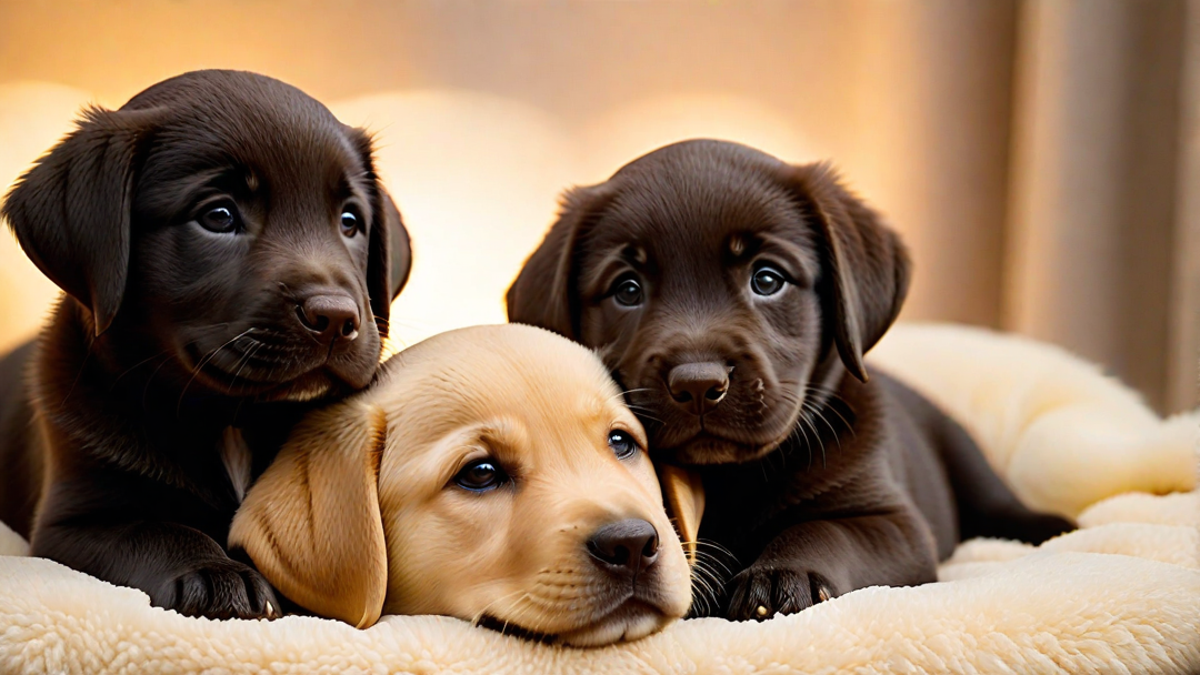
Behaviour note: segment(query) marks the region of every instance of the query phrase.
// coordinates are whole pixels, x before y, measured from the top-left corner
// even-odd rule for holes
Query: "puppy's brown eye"
[[[221,203],[207,209],[196,221],[207,230],[216,233],[231,233],[238,229],[239,219],[236,207],[229,203]]]
[[[343,236],[350,238],[354,237],[359,232],[359,219],[352,211],[346,211],[341,214],[340,221],[340,225]]]
[[[618,459],[625,459],[631,456],[637,451],[638,447],[631,435],[626,432],[619,430],[614,430],[609,433],[608,444]]]
[[[758,295],[767,296],[773,295],[782,290],[786,282],[782,273],[773,267],[764,265],[756,270],[752,276],[751,281],[752,290]]]
[[[508,481],[508,476],[498,464],[489,459],[481,459],[468,464],[455,476],[454,481],[456,485],[465,489],[476,492],[490,491]]]
[[[641,304],[643,299],[643,294],[641,286],[635,278],[627,277],[617,281],[613,286],[612,295],[618,304],[625,306],[636,306]]]

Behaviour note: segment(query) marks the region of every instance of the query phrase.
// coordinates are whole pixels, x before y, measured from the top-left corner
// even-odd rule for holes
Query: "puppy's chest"
[[[218,444],[218,453],[237,502],[240,506],[252,479],[253,463],[253,454],[240,429],[231,426],[225,428]]]
[[[863,467],[848,467],[840,463],[826,462],[784,461],[777,457],[768,457],[762,461],[749,464],[708,467],[703,472],[706,503],[701,536],[732,543],[757,539],[764,528],[773,527],[782,519],[791,522],[818,519],[843,511],[849,502],[857,502],[847,493],[858,492],[854,487]]]
[[[719,535],[725,539],[734,538],[758,528],[796,500],[789,488],[789,477],[776,470],[756,463],[752,466],[738,465],[710,467],[702,471],[706,503],[702,526],[713,535]]]

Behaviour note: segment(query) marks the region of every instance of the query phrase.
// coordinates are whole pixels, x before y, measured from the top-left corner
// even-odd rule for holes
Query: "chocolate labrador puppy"
[[[117,584],[143,589],[156,606],[209,617],[256,617],[277,615],[279,604],[265,579],[224,550],[231,519],[252,476],[263,470],[304,404],[362,389],[375,377],[391,302],[407,277],[411,249],[398,213],[374,173],[371,140],[363,131],[342,125],[323,105],[287,84],[252,73],[202,70],[170,79],[143,91],[118,110],[89,109],[75,129],[25,174],[7,198],[2,212],[26,253],[65,292],[37,343],[19,349],[0,364],[0,518],[31,539],[32,552]]]
[[[912,585],[936,580],[936,565],[963,537],[998,536],[1037,542],[1072,528],[1068,521],[1026,509],[989,468],[977,447],[960,426],[903,384],[875,372],[869,381],[863,357],[896,318],[908,287],[910,262],[901,241],[872,210],[845,189],[827,164],[792,166],[750,148],[727,142],[696,140],[667,146],[626,165],[605,183],[568,192],[561,215],[507,293],[509,320],[546,327],[598,350],[648,430],[652,455],[660,462],[694,467],[701,477],[707,503],[699,536],[725,553],[730,572],[710,610],[738,620],[799,611],[818,601],[870,585]]]

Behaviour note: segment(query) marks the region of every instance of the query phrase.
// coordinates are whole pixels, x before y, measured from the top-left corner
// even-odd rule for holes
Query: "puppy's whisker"
[[[528,590],[519,589],[513,592],[497,598],[485,606],[475,614],[470,622],[474,626],[478,626],[483,619],[493,607],[514,597],[523,594],[528,596]]]
[[[531,596],[526,590],[517,601],[513,603],[514,607],[513,613],[519,615],[515,617],[518,621],[525,610],[527,609],[519,604],[526,600]],[[510,623],[513,619],[511,618],[506,618],[503,623],[500,633],[503,635],[507,634]],[[530,630],[533,632],[540,632],[535,629],[525,629],[520,626],[516,626],[520,630]]]
[[[721,554],[730,560],[736,562],[737,558],[732,551],[718,542],[706,539],[699,539],[696,543],[699,552],[707,548]],[[704,550],[707,555],[712,556],[710,559],[716,561],[716,557]],[[725,567],[727,571],[731,571],[726,565]]]
[[[628,406],[641,418],[650,420],[660,424],[664,423],[662,419],[653,416],[643,411],[639,410],[633,406]]]
[[[795,445],[803,446],[807,454],[807,460],[806,471],[811,469],[813,456],[812,447],[812,442],[809,441],[805,425],[801,423],[805,418],[802,410],[797,420],[787,438],[780,446],[783,453],[788,452],[794,445],[787,443],[795,438]],[[819,434],[817,438],[819,442]]]
[[[806,392],[816,394],[818,398],[825,400],[834,400],[839,402],[848,407],[850,407],[849,403],[839,396],[833,388],[825,388],[814,386],[810,384],[806,384],[805,387]]]
[[[732,574],[712,553],[697,551],[692,573],[693,591],[693,614],[707,615],[713,611],[720,596],[720,590],[724,585],[724,580]],[[724,568],[726,573],[722,574],[716,568],[716,564]]]
[[[239,360],[239,364],[227,388],[227,393],[232,394],[232,390],[234,385],[238,380],[242,371],[252,358],[264,345],[259,342],[255,342],[243,355]]]
[[[827,410],[831,411],[839,417],[842,422],[852,435],[855,433],[855,428],[835,406],[829,405],[824,405],[819,410],[815,404],[810,404],[820,415],[820,411]],[[831,391],[826,392],[818,388],[810,387],[809,390],[819,394],[826,394],[835,400],[840,402],[850,408],[849,404]]]
[[[803,407],[801,409],[797,428],[802,430],[805,426],[812,430],[814,438],[813,444],[808,445],[810,462],[811,469],[812,447],[814,445],[820,449],[822,460],[822,469],[827,468],[827,460],[826,456],[825,445],[821,440],[821,436],[811,418],[807,409]],[[807,433],[805,432],[805,438],[806,444],[808,444]]]
[[[390,327],[399,327],[421,331],[431,331],[437,329],[434,325],[429,323],[410,319],[402,319],[395,317],[386,320]],[[375,319],[381,319],[376,314]]]
[[[173,350],[168,348],[136,363],[120,373],[114,378],[110,392],[114,389],[116,384],[127,375],[144,365],[156,359],[171,353]],[[212,331],[220,330],[229,324],[217,324],[200,329],[201,337]],[[196,339],[187,343],[187,347],[195,343]],[[155,372],[162,367],[162,363]]]
[[[233,337],[217,348],[213,350],[200,360],[192,370],[192,375],[181,390],[177,404],[176,415],[178,416],[182,409],[182,405],[188,389],[200,372],[216,354],[241,338],[256,330],[252,327]]]
[[[829,420],[824,415],[823,410],[811,406],[809,409],[811,413],[817,417],[820,421],[824,422],[829,429],[840,450],[841,448],[840,435]],[[823,443],[821,447],[825,447]],[[843,416],[843,421],[846,421]],[[853,432],[852,427],[851,430]]]

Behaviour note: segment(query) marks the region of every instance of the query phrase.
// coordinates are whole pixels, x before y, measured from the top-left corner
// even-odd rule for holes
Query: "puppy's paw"
[[[744,570],[730,580],[728,590],[729,603],[727,610],[727,618],[737,621],[753,620],[762,621],[779,614],[792,614],[835,596],[833,588],[823,576],[815,572],[779,567],[756,566]]]
[[[1021,523],[1018,539],[1035,545],[1040,544],[1048,540],[1076,529],[1076,525],[1072,522],[1056,515],[1041,513],[1032,513]]]
[[[159,598],[152,595],[152,604],[176,611],[184,615],[220,619],[238,618],[245,619],[265,618],[270,619],[281,617],[280,605],[269,582],[258,572],[245,564],[229,559],[216,559],[202,562],[178,575],[165,586]]]

